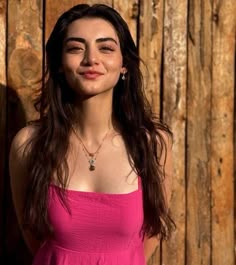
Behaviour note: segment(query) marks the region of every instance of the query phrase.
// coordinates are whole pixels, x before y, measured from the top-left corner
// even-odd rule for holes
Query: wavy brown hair
[[[167,153],[167,146],[163,136],[163,131],[172,138],[171,130],[155,117],[145,96],[142,76],[139,65],[141,61],[127,25],[118,12],[110,7],[100,4],[93,5],[81,4],[72,8],[60,16],[46,44],[46,72],[44,76],[43,85],[35,106],[40,115],[39,119],[33,122],[35,129],[28,147],[30,152],[28,160],[29,183],[26,196],[24,212],[24,223],[39,238],[43,238],[52,230],[47,215],[47,197],[49,186],[52,180],[52,175],[56,173],[58,183],[66,190],[69,174],[69,170],[66,158],[69,147],[69,137],[74,120],[73,103],[74,92],[68,85],[63,74],[60,70],[63,41],[66,35],[68,27],[73,21],[84,17],[97,17],[109,21],[115,29],[119,38],[124,65],[128,70],[125,81],[120,79],[114,88],[113,97],[113,118],[119,126],[119,130],[125,143],[133,168],[142,179],[143,195],[144,219],[143,229],[148,236],[160,235],[161,238],[167,238],[173,226],[173,222],[168,213],[163,187],[163,180],[165,176],[163,167],[160,163],[160,156]],[[61,193],[61,197],[66,206],[66,198]]]

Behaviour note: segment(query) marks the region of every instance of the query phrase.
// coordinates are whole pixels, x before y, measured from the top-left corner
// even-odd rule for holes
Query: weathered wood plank
[[[8,96],[8,118],[8,143],[10,144],[12,138],[21,127],[25,126],[26,122],[36,117],[36,113],[34,109],[32,100],[35,88],[39,86],[37,82],[41,79],[42,69],[42,1],[39,0],[23,1],[8,0],[8,34],[7,38],[8,48],[7,52],[8,64],[7,74]],[[7,241],[8,260],[9,264],[27,264],[28,258],[26,254],[26,250],[23,250],[24,246],[20,234],[11,200],[9,180],[7,175],[7,184],[6,188],[9,195],[6,199],[7,207],[6,219]]]
[[[143,74],[145,79],[145,84],[146,92],[148,99],[151,103],[153,109],[158,115],[160,112],[160,76],[162,60],[163,42],[163,1],[148,1],[140,0],[140,8],[139,31],[139,49],[140,55],[146,64],[148,68],[142,67]]]
[[[211,264],[211,206],[210,202],[211,196],[210,192],[211,188],[211,181],[210,166],[209,162],[211,158],[210,147],[211,104],[211,92],[212,82],[211,78],[212,60],[212,22],[211,24],[212,8],[211,1],[199,1],[193,0],[189,2],[189,24],[188,47],[188,79],[187,102],[187,112],[188,116],[187,129],[187,218],[187,241],[186,264],[191,265],[207,265]]]
[[[174,134],[173,157],[174,162],[173,187],[170,211],[177,227],[176,231],[173,234],[171,240],[167,242],[163,242],[162,259],[162,264],[174,265],[177,264],[184,264],[185,258],[185,246],[186,212],[185,181],[186,162],[185,158],[186,136],[185,132],[186,128],[186,82],[187,78],[186,74],[187,70],[187,43],[186,39],[187,31],[186,27],[187,23],[187,1],[182,1],[165,1],[164,12],[164,61],[163,78],[164,82],[163,93],[163,108],[162,110],[164,119],[171,127]]]
[[[40,0],[22,1],[8,0],[8,8],[9,12],[8,21],[8,64],[7,79],[8,85],[13,92],[14,93],[19,96],[27,121],[36,117],[32,102],[32,96],[34,88],[38,86],[38,81],[41,79],[42,71],[42,5]]]
[[[3,198],[4,192],[4,185],[5,181],[4,180],[6,169],[6,163],[7,159],[6,154],[6,121],[7,123],[6,116],[6,108],[7,104],[6,99],[6,66],[5,62],[6,56],[6,18],[6,0],[0,0],[0,59],[1,57],[0,64],[0,212],[3,213],[4,209],[4,196]],[[4,221],[1,215],[0,222],[0,257],[4,256],[3,255],[3,237],[5,236],[2,227],[3,229]]]
[[[139,26],[137,36],[139,36],[138,43],[140,56],[146,65],[147,69],[141,64],[142,72],[144,76],[145,87],[145,91],[149,101],[150,102],[155,113],[160,116],[160,76],[162,60],[163,40],[163,1],[148,1],[140,0],[139,7]],[[149,262],[150,265],[160,265],[160,247],[159,245],[155,252],[152,256]]]
[[[46,0],[46,8],[45,6],[46,14],[45,33],[45,40],[47,40],[57,20],[61,14],[69,9],[75,5],[80,4],[89,4],[89,5],[97,3],[104,4],[106,4],[112,6],[112,0],[100,0],[102,1],[96,0],[89,0],[85,1],[81,0],[60,0],[60,2],[51,0]]]
[[[221,1],[214,1],[213,18],[213,66],[212,106],[211,137],[211,163],[212,185],[212,264],[217,265],[225,264],[230,265],[235,264],[234,257],[234,161],[234,145],[233,141],[234,137],[233,127],[234,123],[233,121],[235,76],[235,47],[236,17],[236,4],[235,0]]]
[[[138,9],[138,2],[137,0],[131,1],[127,1],[125,4],[123,0],[113,0],[113,8],[117,10],[121,15],[127,23],[131,32],[132,37],[136,44],[137,38],[137,27]]]

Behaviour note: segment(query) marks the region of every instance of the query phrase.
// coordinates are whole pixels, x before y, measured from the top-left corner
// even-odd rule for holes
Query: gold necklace
[[[103,143],[107,137],[108,134],[110,130],[110,127],[108,130],[102,140],[100,144],[95,152],[89,152],[82,140],[80,136],[78,134],[73,125],[72,128],[74,133],[78,139],[82,147],[82,149],[85,155],[88,160],[89,164],[89,169],[90,171],[94,171],[95,169],[95,165],[96,159],[100,149],[101,149]]]

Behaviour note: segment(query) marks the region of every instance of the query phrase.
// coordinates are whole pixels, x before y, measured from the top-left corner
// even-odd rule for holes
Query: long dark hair
[[[143,229],[148,236],[160,235],[162,239],[166,238],[171,230],[173,222],[169,216],[163,189],[164,170],[160,163],[160,155],[167,152],[167,148],[162,132],[166,131],[166,135],[172,136],[168,127],[158,120],[153,113],[145,96],[138,52],[127,25],[118,12],[106,5],[98,4],[90,6],[86,4],[80,4],[63,13],[58,20],[46,44],[46,72],[44,76],[42,89],[36,103],[36,108],[41,116],[34,123],[35,129],[29,145],[30,152],[28,164],[29,182],[26,196],[24,212],[24,224],[40,238],[45,237],[51,229],[47,214],[47,196],[52,177],[56,173],[58,183],[66,190],[69,173],[69,169],[66,158],[69,147],[69,137],[74,120],[73,109],[73,91],[68,85],[63,74],[60,70],[63,41],[66,36],[68,27],[73,21],[83,17],[98,17],[109,21],[115,29],[119,38],[124,65],[128,70],[125,81],[120,79],[114,88],[113,101],[113,117],[119,126],[120,132],[126,145],[133,168],[142,179],[144,215]],[[62,200],[66,203],[62,193]]]

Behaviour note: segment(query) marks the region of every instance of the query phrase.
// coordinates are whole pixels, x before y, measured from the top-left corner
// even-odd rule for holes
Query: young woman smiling
[[[18,219],[27,245],[34,255],[33,265],[70,265],[92,265],[96,264],[117,265],[145,265],[161,238],[167,238],[173,227],[173,223],[168,213],[168,205],[171,193],[172,161],[171,151],[172,143],[172,135],[168,127],[159,121],[153,113],[144,93],[138,53],[126,23],[114,9],[105,5],[90,5],[81,4],[70,9],[59,18],[46,44],[47,68],[42,89],[36,105],[40,118],[18,132],[13,141],[10,154],[10,170],[13,199]]]

